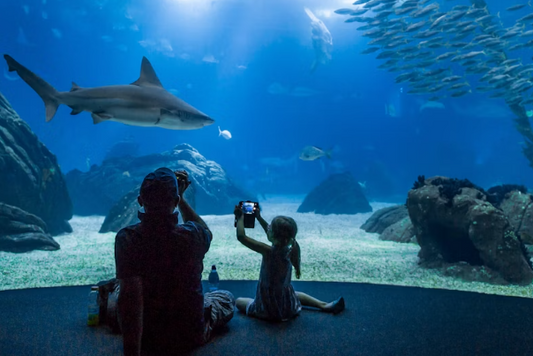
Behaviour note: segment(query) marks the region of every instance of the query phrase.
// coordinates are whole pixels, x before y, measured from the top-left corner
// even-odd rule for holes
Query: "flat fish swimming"
[[[300,153],[299,157],[301,160],[308,161],[312,161],[320,158],[323,157],[331,158],[331,151],[325,151],[315,146],[305,146]]]

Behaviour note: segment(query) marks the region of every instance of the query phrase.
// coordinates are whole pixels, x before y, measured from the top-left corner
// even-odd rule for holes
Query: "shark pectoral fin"
[[[82,88],[78,86],[75,82],[72,82],[72,86],[70,92],[76,91],[80,89],[82,89]]]
[[[152,66],[148,59],[145,57],[143,57],[141,65],[141,71],[139,79],[130,85],[145,86],[151,86],[163,88],[163,87]]]
[[[77,108],[73,108],[72,106],[72,110],[70,114],[71,115],[77,115],[83,111],[84,110]]]
[[[50,122],[55,115],[59,106],[58,102],[52,99],[48,98],[42,98],[45,103],[45,112],[46,122]]]
[[[93,124],[97,124],[110,119],[112,118],[112,116],[104,112],[98,113],[93,112],[91,115],[91,116],[93,119]]]

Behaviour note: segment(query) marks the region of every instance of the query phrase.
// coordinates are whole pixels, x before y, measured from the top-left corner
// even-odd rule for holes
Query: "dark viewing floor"
[[[345,297],[347,309],[337,316],[304,309],[300,316],[288,323],[274,324],[246,317],[237,311],[225,331],[205,346],[196,350],[193,355],[422,355],[496,355],[533,356],[533,299],[528,299],[443,290],[348,283],[292,282],[296,289],[330,302],[341,295]],[[0,356],[38,355],[43,356],[122,355],[122,338],[109,333],[106,328],[91,328],[86,326],[86,306],[89,287],[68,287],[31,289],[0,292]],[[255,281],[222,281],[220,288],[229,290],[237,297],[242,296],[253,297],[256,285]]]

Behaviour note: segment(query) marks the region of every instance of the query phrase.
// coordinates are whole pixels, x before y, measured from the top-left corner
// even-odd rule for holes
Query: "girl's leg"
[[[238,310],[244,313],[246,313],[246,308],[249,302],[253,301],[253,299],[251,298],[242,298],[242,297],[236,299],[236,306]]]
[[[342,297],[332,302],[328,303],[324,302],[304,293],[296,291],[296,293],[302,305],[307,306],[318,308],[323,311],[332,313],[336,314],[340,312],[344,309],[345,305],[344,300]]]
[[[319,300],[305,293],[296,291],[296,293],[302,305],[307,306],[323,309],[327,304],[328,303]]]

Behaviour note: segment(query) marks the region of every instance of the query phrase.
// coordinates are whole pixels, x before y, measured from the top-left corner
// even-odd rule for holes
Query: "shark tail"
[[[220,137],[222,133],[222,132],[220,128],[220,126],[218,126],[219,134]]]
[[[5,54],[4,57],[8,65],[9,72],[16,71],[21,78],[39,95],[45,104],[46,114],[46,122],[51,121],[55,114],[60,104],[58,97],[59,92],[43,79],[38,76],[16,61],[9,55]]]

